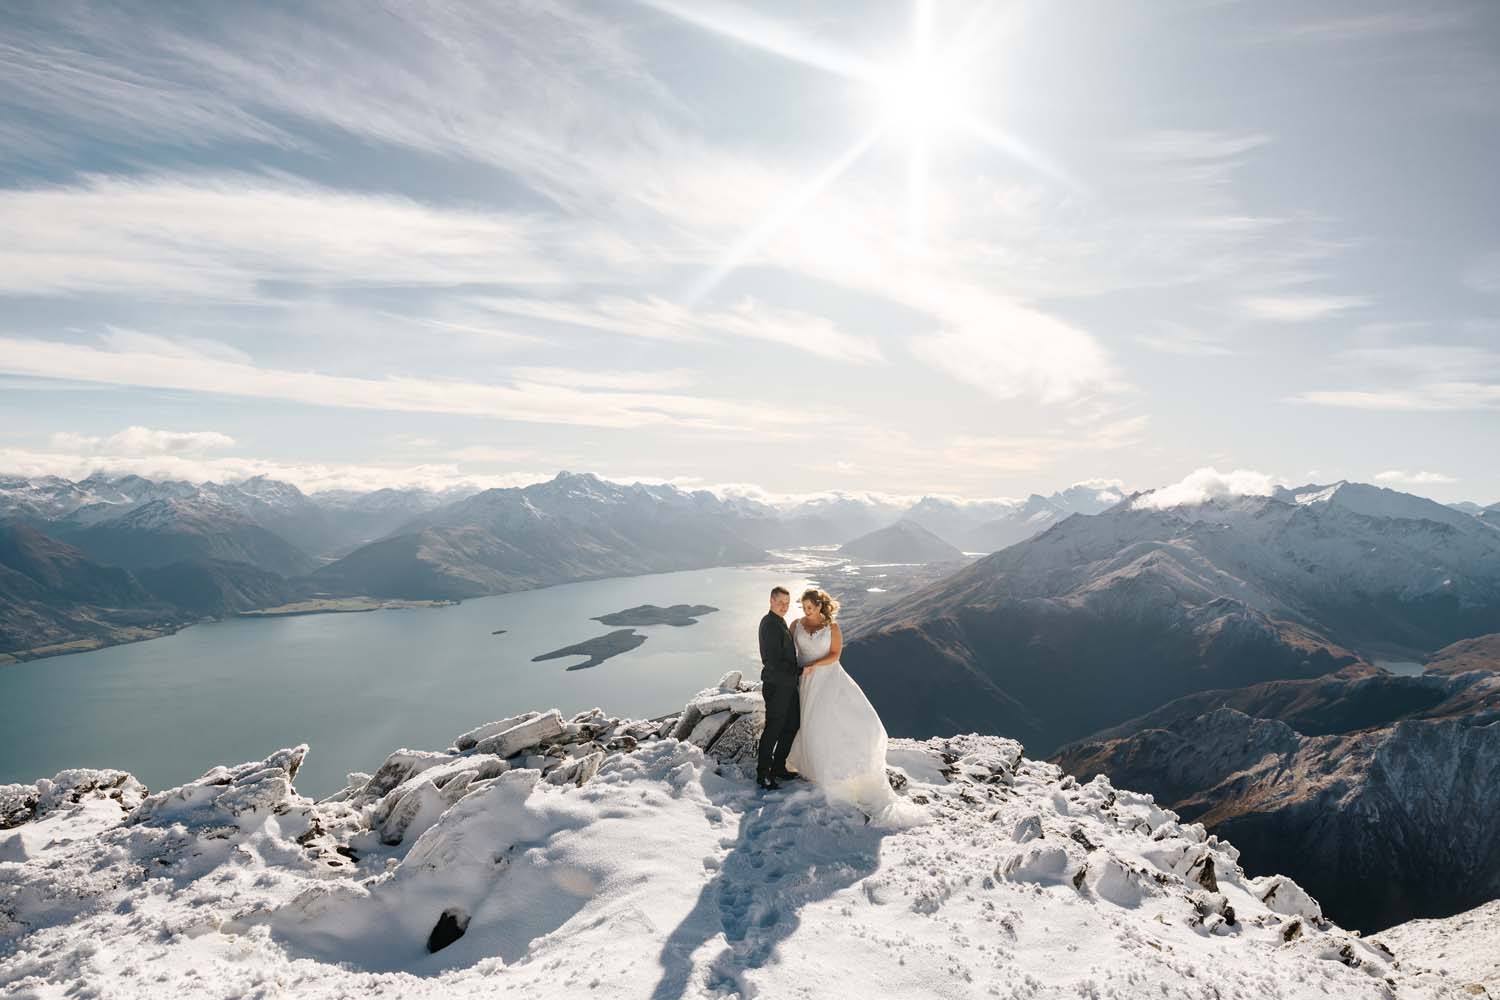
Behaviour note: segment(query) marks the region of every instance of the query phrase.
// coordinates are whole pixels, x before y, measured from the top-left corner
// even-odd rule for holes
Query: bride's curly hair
[[[819,609],[820,613],[826,621],[831,622],[835,620],[840,606],[839,602],[824,590],[816,588],[809,588],[801,596],[800,601],[813,601]]]

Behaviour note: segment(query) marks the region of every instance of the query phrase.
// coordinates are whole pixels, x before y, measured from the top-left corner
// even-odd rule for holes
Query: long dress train
[[[878,715],[857,683],[837,660],[803,675],[799,681],[801,720],[786,765],[818,785],[830,797],[853,803],[870,817],[871,824],[887,827],[908,827],[932,819],[926,810],[894,793],[886,776],[887,734]],[[804,665],[825,656],[831,647],[832,630],[828,625],[810,634],[800,619],[791,626],[799,663]]]

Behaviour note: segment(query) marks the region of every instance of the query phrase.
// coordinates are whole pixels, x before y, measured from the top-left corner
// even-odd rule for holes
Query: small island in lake
[[[566,670],[577,670],[595,667],[607,659],[636,648],[645,642],[647,637],[636,632],[631,628],[617,630],[579,643],[533,657],[532,663],[571,656],[587,656],[591,658],[586,662],[567,667]]]
[[[698,618],[720,610],[712,606],[679,604],[664,608],[648,604],[591,619],[612,626],[643,626],[664,624],[676,627],[683,627],[697,623]]]

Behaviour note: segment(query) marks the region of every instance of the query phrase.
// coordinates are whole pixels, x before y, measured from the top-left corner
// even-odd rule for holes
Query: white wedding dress
[[[879,716],[857,683],[837,661],[806,672],[799,680],[800,726],[789,752],[787,767],[818,785],[829,797],[852,803],[868,815],[873,826],[908,827],[931,819],[926,810],[894,793],[885,774],[887,735]],[[826,656],[831,647],[832,629],[828,625],[810,634],[799,619],[790,626],[800,666]]]

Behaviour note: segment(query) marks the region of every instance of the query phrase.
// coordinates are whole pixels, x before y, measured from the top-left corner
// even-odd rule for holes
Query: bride
[[[786,765],[818,785],[831,797],[850,802],[865,812],[872,824],[880,826],[910,826],[931,819],[925,810],[894,793],[885,774],[887,735],[878,715],[857,683],[841,666],[842,635],[835,618],[840,604],[822,589],[809,589],[800,597],[804,615],[792,624],[791,630],[801,671],[799,689],[801,721],[790,750]]]

